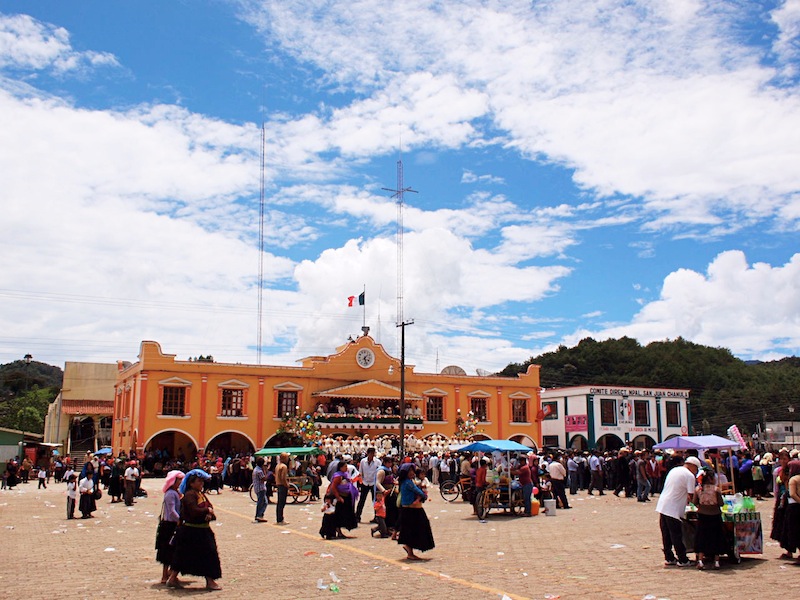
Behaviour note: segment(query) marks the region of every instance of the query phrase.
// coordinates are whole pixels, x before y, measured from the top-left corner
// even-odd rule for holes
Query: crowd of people
[[[275,503],[275,523],[286,524],[284,512],[291,477],[306,477],[312,501],[321,500],[322,521],[318,534],[325,539],[348,539],[364,520],[366,502],[372,504],[371,535],[396,541],[405,550],[407,561],[426,560],[418,554],[435,548],[434,536],[424,507],[431,489],[450,481],[461,481],[465,500],[475,504],[480,492],[498,481],[516,482],[524,501],[522,516],[532,516],[532,501],[554,499],[558,510],[570,510],[569,497],[580,493],[622,496],[645,503],[656,497],[666,567],[696,565],[698,569],[718,568],[722,545],[722,493],[732,485],[755,499],[775,499],[771,537],[785,550],[781,558],[800,562],[800,497],[800,461],[795,450],[753,456],[747,451],[729,453],[710,451],[705,458],[689,453],[624,449],[616,451],[554,451],[514,453],[472,454],[441,446],[447,439],[426,441],[427,452],[412,435],[407,438],[407,452],[401,458],[395,446],[384,445],[386,438],[325,441],[316,454],[290,456],[287,452],[267,459],[247,453],[208,453],[188,458],[153,449],[140,459],[136,455],[102,456],[88,454],[78,473],[67,460],[55,459],[35,473],[42,486],[51,478],[66,484],[67,518],[75,518],[76,507],[83,519],[90,519],[105,491],[113,502],[132,504],[140,494],[143,474],[165,476],[162,512],[156,536],[157,561],[163,566],[162,583],[175,588],[185,585],[178,575],[204,576],[208,590],[219,589],[220,563],[211,523],[216,517],[208,494],[252,490],[256,498],[254,523],[268,522],[267,507]],[[698,522],[695,543],[696,563],[689,562],[681,531],[681,520],[689,502],[697,506]],[[23,461],[9,461],[4,474],[4,486],[12,487],[30,478],[34,469]]]

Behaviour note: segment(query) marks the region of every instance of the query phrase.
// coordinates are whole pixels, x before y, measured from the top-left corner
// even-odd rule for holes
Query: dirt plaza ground
[[[559,510],[556,517],[539,516],[527,519],[492,513],[484,525],[471,516],[471,507],[459,501],[448,505],[435,492],[426,506],[438,547],[427,554],[429,562],[411,564],[403,560],[404,551],[392,540],[371,538],[366,522],[353,532],[357,539],[324,542],[317,533],[321,520],[320,503],[288,505],[286,512],[287,526],[274,525],[274,505],[267,509],[268,524],[253,524],[254,505],[246,494],[230,492],[211,496],[219,517],[214,527],[222,563],[222,592],[207,592],[198,578],[185,590],[172,590],[159,585],[161,567],[154,559],[154,539],[161,503],[160,480],[144,479],[143,486],[151,493],[130,508],[101,498],[94,520],[65,520],[64,484],[51,484],[47,490],[36,490],[36,482],[0,492],[0,555],[6,568],[0,571],[0,597],[21,599],[100,598],[194,598],[200,596],[227,598],[265,597],[279,599],[338,598],[480,599],[491,598],[530,599],[559,598],[626,599],[784,599],[800,597],[800,568],[779,559],[780,549],[766,537],[763,557],[745,557],[741,566],[723,560],[722,570],[700,572],[693,568],[664,568],[654,502],[646,504],[612,496],[571,496],[572,510]],[[765,532],[769,531],[772,502],[759,502]],[[338,593],[316,587],[332,583],[332,573],[340,580]]]

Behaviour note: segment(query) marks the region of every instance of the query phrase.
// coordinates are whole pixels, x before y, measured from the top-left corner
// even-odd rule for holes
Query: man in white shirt
[[[377,473],[382,464],[380,460],[374,457],[376,452],[375,447],[368,447],[366,457],[361,460],[358,469],[361,475],[362,480],[359,484],[359,489],[360,495],[356,513],[357,518],[360,522],[363,510],[366,500],[367,493],[371,493],[371,498],[373,505],[375,500],[375,486]]]
[[[436,453],[432,453],[429,460],[429,467],[431,471],[432,475],[432,481],[433,485],[439,485],[439,468],[440,458]]]
[[[556,499],[561,501],[561,508],[566,509],[571,508],[567,499],[566,492],[566,483],[567,471],[562,462],[563,457],[559,457],[552,461],[547,468],[551,479],[553,494]]]
[[[593,495],[593,490],[598,488],[600,496],[605,495],[603,489],[604,489],[602,467],[602,462],[599,456],[599,452],[596,448],[591,454],[588,462],[590,471],[590,482],[588,490],[588,495]]]
[[[136,482],[139,476],[139,471],[136,465],[136,461],[131,461],[124,474],[124,499],[126,506],[133,506],[134,500],[133,501],[136,486]]]
[[[673,566],[686,567],[691,565],[686,552],[682,537],[682,525],[681,520],[685,515],[686,506],[693,494],[696,486],[696,476],[702,464],[697,457],[689,457],[685,461],[683,466],[678,466],[670,470],[666,478],[655,510],[660,514],[660,527],[666,566]]]

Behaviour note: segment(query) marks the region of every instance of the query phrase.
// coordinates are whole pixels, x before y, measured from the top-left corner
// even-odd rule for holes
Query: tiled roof
[[[113,401],[93,400],[84,400],[64,399],[62,402],[62,411],[64,414],[77,415],[109,415],[113,414]]]

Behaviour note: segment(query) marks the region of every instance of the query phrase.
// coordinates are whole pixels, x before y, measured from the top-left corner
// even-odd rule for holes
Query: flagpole
[[[366,299],[365,292],[366,288],[364,283],[363,288],[363,292],[364,302],[362,306],[363,312],[362,311],[363,316],[362,329],[363,331],[366,326]]]

